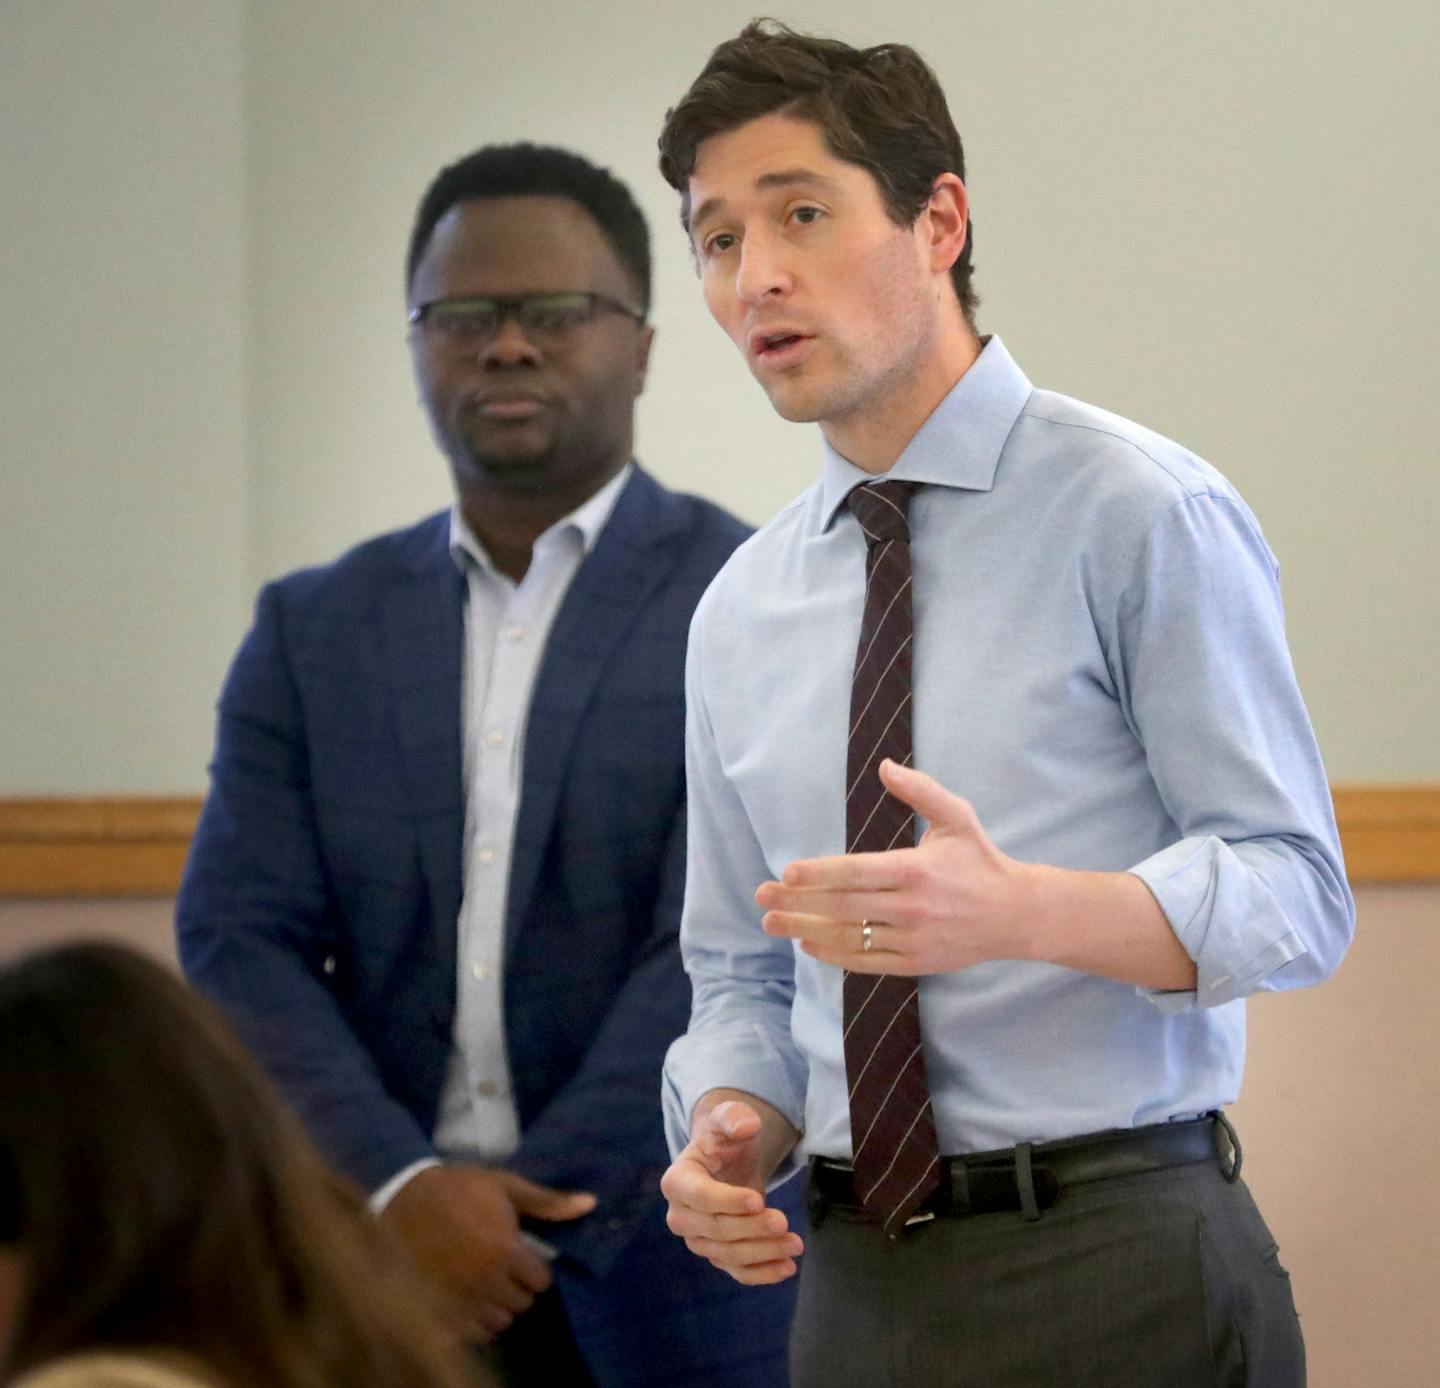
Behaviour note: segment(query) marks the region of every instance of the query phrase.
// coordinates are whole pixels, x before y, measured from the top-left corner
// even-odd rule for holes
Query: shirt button
[[[476,1084],[476,1091],[477,1095],[483,1098],[491,1098],[496,1096],[499,1091],[499,1087],[494,1081],[488,1080],[483,1080]]]
[[[504,634],[510,641],[517,641],[523,638],[525,634],[525,629],[522,625],[516,624],[508,625],[504,630]]]
[[[487,976],[487,969],[482,963],[473,963],[471,969],[472,977],[478,981],[483,981]]]
[[[486,736],[486,741],[489,746],[498,748],[504,743],[505,739],[503,732],[498,729],[491,729]]]
[[[495,858],[495,850],[489,846],[484,846],[479,849],[478,854],[479,860],[483,863],[489,864],[493,862]]]

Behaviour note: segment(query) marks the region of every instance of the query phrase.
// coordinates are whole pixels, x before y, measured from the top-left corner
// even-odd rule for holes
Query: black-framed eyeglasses
[[[512,296],[457,297],[434,300],[414,307],[407,318],[410,324],[421,328],[438,340],[472,348],[486,344],[496,335],[505,321],[514,319],[529,340],[540,345],[559,343],[604,311],[621,313],[641,325],[646,321],[643,309],[607,295],[584,291],[554,291]]]

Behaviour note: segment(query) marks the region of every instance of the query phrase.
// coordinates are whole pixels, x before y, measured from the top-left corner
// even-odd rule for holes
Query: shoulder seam
[[[1031,411],[1028,406],[1020,412],[1022,416],[1059,428],[1064,428],[1096,433],[1132,448],[1159,469],[1189,496],[1210,494],[1219,495],[1208,488],[1196,492],[1180,478],[1161,460],[1135,440],[1116,430],[1072,421],[1054,419],[1046,415]]]

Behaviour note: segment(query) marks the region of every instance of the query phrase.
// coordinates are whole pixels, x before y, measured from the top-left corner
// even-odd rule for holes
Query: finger
[[[916,850],[912,848],[899,848],[878,852],[856,853],[793,861],[784,869],[781,883],[767,882],[757,889],[756,900],[761,901],[760,894],[768,889],[801,888],[851,892],[882,892],[893,891],[907,884]]]
[[[793,911],[769,911],[762,918],[762,928],[770,935],[794,939],[833,950],[843,949],[845,945],[843,935],[847,928],[853,936],[858,936],[861,926],[852,918],[843,923],[825,917]]]
[[[905,950],[917,930],[915,923],[896,913],[901,898],[895,896],[889,909],[893,914],[883,914],[877,909],[816,912],[807,906],[777,909],[766,912],[761,919],[762,928],[771,935],[830,944],[837,948],[864,948],[868,925],[872,949]]]
[[[786,1259],[764,1264],[732,1268],[712,1259],[712,1264],[728,1274],[736,1281],[750,1286],[771,1285],[794,1276],[798,1270],[794,1260]]]
[[[554,1280],[549,1264],[521,1240],[508,1266],[510,1277],[532,1297],[548,1289]]]
[[[589,1192],[558,1193],[533,1206],[521,1208],[523,1214],[549,1222],[562,1222],[577,1219],[593,1211],[597,1204],[597,1197]]]
[[[446,1332],[464,1342],[487,1343],[494,1333],[481,1323],[476,1314],[475,1303],[446,1295],[429,1303],[435,1317]]]
[[[696,1161],[683,1161],[670,1168],[659,1186],[670,1204],[705,1215],[727,1214],[753,1218],[765,1209],[765,1196],[746,1185],[731,1185],[725,1181],[718,1181]]]
[[[564,1191],[541,1185],[512,1172],[503,1171],[495,1173],[515,1207],[521,1214],[549,1221],[562,1221],[578,1218],[594,1209],[597,1202],[593,1193]]]
[[[667,1213],[667,1225],[671,1231],[684,1238],[702,1238],[719,1243],[743,1243],[751,1240],[783,1237],[788,1231],[788,1221],[783,1211],[771,1208],[754,1215],[707,1214],[673,1205]]]
[[[949,790],[928,774],[886,758],[880,764],[880,778],[888,791],[912,809],[933,828],[971,829],[978,826],[978,820],[969,802]]]
[[[535,1293],[513,1278],[500,1276],[492,1279],[479,1304],[499,1307],[514,1317],[528,1309],[535,1299]]]
[[[905,897],[897,886],[887,890],[855,890],[816,886],[797,887],[768,882],[756,891],[755,900],[764,909],[801,913],[845,921],[859,921],[867,918],[894,921],[903,915]]]
[[[811,954],[828,962],[847,961],[857,955],[863,957],[886,956],[884,969],[894,965],[897,956],[905,957],[910,954],[915,934],[913,927],[897,925],[889,921],[851,919],[836,921],[798,913],[769,912],[762,919],[762,928],[773,936],[796,939]]]
[[[477,1327],[482,1337],[479,1343],[489,1343],[498,1335],[510,1327],[514,1320],[514,1314],[494,1302],[484,1302],[475,1306],[472,1313],[473,1324]]]
[[[691,1146],[693,1154],[711,1177],[724,1184],[745,1188],[754,1187],[761,1120],[753,1108],[739,1100],[729,1100],[718,1104],[703,1114],[695,1125]],[[762,1202],[748,1202],[750,1209],[764,1208]]]
[[[728,1242],[698,1237],[686,1238],[685,1243],[692,1252],[711,1261],[735,1267],[757,1265],[798,1257],[803,1251],[804,1244],[797,1234],[788,1233],[778,1238],[762,1238]]]
[[[759,1115],[748,1105],[738,1100],[727,1100],[711,1107],[695,1137],[707,1154],[712,1150],[723,1151],[726,1156],[730,1155],[729,1148],[731,1144],[748,1142],[758,1136],[761,1126]]]
[[[764,1199],[759,1192],[749,1187],[739,1186],[716,1180],[688,1148],[665,1174],[661,1182],[661,1189],[673,1208],[684,1209],[707,1215],[722,1213],[737,1216],[756,1216],[764,1210]]]
[[[839,968],[851,973],[874,975],[881,974],[908,977],[920,976],[928,971],[915,957],[906,953],[876,948],[868,953],[847,948],[836,949],[803,941],[798,945],[802,951],[819,962]]]

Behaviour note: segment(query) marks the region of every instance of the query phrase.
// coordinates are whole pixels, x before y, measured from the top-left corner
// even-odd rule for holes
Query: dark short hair
[[[859,50],[840,41],[801,34],[774,20],[760,19],[748,24],[738,36],[719,45],[679,103],[669,111],[659,141],[661,174],[682,196],[681,222],[689,231],[688,183],[702,142],[767,114],[780,113],[816,123],[831,153],[868,171],[876,182],[888,215],[898,226],[911,227],[928,200],[936,178],[947,171],[965,179],[963,147],[935,73],[912,48],[895,43]],[[951,273],[961,308],[972,327],[978,299],[971,284],[973,223]]]
[[[438,222],[455,205],[466,200],[518,196],[547,196],[568,198],[590,214],[641,294],[641,306],[648,310],[651,296],[651,260],[648,224],[628,188],[608,171],[577,154],[562,148],[523,143],[485,146],[440,170],[420,200],[406,258],[406,284],[408,288]]]
[[[0,1244],[19,1244],[26,1266],[17,1320],[0,1372],[3,1378],[82,1350],[165,1347],[204,1362],[223,1382],[293,1388],[320,1383],[364,1383],[369,1388],[457,1388],[471,1382],[430,1317],[426,1294],[377,1229],[358,1191],[329,1171],[304,1131],[219,1014],[160,963],[117,945],[84,941],[37,952],[0,968]]]

